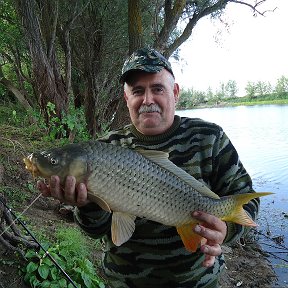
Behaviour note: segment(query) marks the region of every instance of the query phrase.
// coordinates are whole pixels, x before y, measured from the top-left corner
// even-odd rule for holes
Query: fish
[[[253,199],[271,194],[270,192],[249,193],[220,197],[209,189],[205,184],[199,181],[169,160],[169,154],[161,151],[127,148],[99,141],[92,140],[85,142],[66,145],[62,147],[54,148],[39,152],[35,152],[23,159],[27,169],[35,177],[42,177],[48,179],[53,175],[59,175],[62,185],[68,175],[75,176],[77,183],[85,183],[88,191],[88,199],[96,203],[103,209],[112,213],[111,236],[113,243],[118,247],[130,239],[135,230],[135,217],[145,218],[169,226],[175,226],[186,249],[191,252],[195,252],[204,239],[192,230],[200,222],[191,216],[193,211],[203,211],[214,215],[224,221],[232,222],[247,226],[255,227],[256,223],[250,218],[242,206]]]

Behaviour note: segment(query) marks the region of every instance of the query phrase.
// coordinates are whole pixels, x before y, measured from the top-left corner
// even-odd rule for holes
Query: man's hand
[[[226,237],[227,229],[226,223],[214,216],[210,214],[199,211],[196,211],[192,213],[193,218],[197,219],[202,224],[198,225],[194,228],[194,232],[207,239],[206,243],[201,245],[201,250],[205,255],[205,261],[201,264],[205,267],[212,267],[215,261],[215,256],[219,256],[222,252],[221,245]]]
[[[60,178],[57,176],[51,176],[48,186],[42,181],[37,181],[37,187],[44,197],[52,197],[66,204],[74,206],[84,206],[90,202],[87,197],[87,189],[85,184],[81,183],[76,186],[76,180],[74,176],[67,176],[65,181],[64,188],[60,183]]]

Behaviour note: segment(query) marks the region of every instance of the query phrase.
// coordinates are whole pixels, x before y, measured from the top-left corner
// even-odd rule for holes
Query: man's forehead
[[[165,69],[162,70],[158,72],[152,73],[141,71],[135,71],[133,74],[129,75],[129,78],[126,83],[128,86],[145,85],[149,84],[154,83],[165,85],[167,75],[174,77]]]

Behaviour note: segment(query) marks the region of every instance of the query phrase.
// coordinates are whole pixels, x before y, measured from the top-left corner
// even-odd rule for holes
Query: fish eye
[[[58,163],[57,159],[53,158],[52,159],[51,157],[50,162],[52,165],[56,165]]]

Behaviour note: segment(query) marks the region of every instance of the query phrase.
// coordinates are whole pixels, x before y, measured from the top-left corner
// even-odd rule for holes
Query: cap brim
[[[136,68],[131,69],[122,74],[120,78],[119,82],[123,84],[125,82],[129,75],[130,74],[137,71],[141,71],[149,73],[155,73],[159,72],[166,67],[163,66],[159,66],[155,65],[153,66],[143,66]]]

